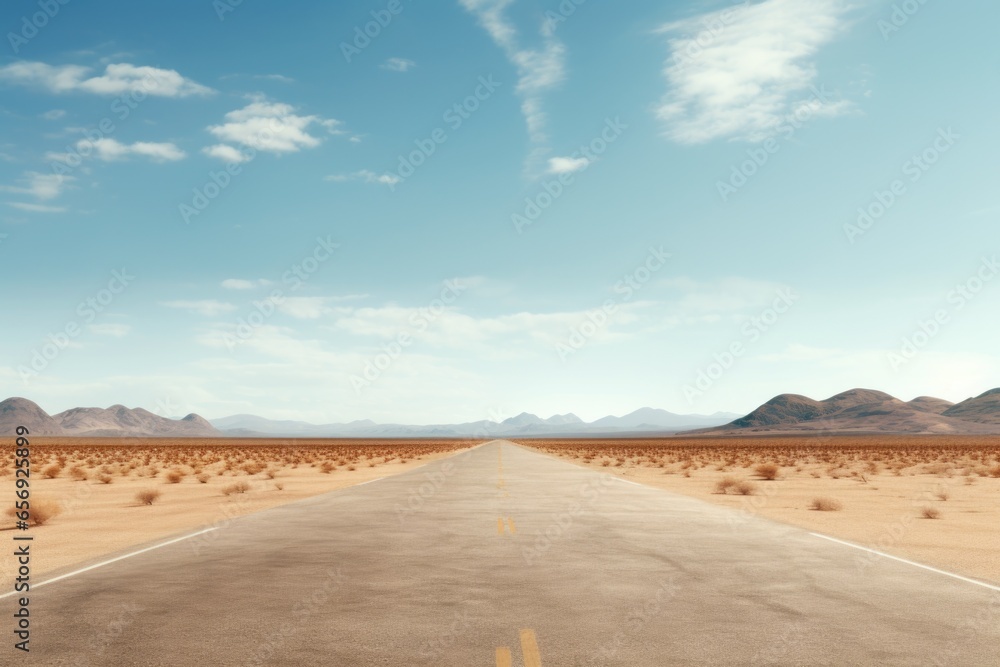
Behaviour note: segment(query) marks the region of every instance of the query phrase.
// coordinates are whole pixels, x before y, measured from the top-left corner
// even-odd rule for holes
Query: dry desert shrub
[[[226,486],[221,490],[223,495],[227,496],[235,494],[241,494],[245,493],[250,489],[250,485],[246,481],[242,481]]]
[[[184,477],[184,473],[178,470],[170,470],[165,476],[167,483],[174,484],[180,483]]]
[[[325,474],[329,474],[337,467],[329,461],[324,461],[321,466],[320,472]]]
[[[98,474],[97,480],[102,484],[111,484],[113,480],[112,475],[104,473]]]
[[[26,510],[20,510],[14,507],[7,508],[6,514],[15,519],[20,511],[28,511],[28,524],[36,526],[40,526],[61,513],[62,509],[58,502],[43,498],[30,501],[30,507]]]
[[[204,472],[197,474],[196,478],[198,482],[202,484],[206,484],[212,477],[208,474]]]
[[[45,478],[50,479],[56,478],[62,470],[63,466],[58,463],[54,463],[47,466],[42,469],[42,474]]]
[[[716,482],[714,489],[714,493],[719,494],[727,494],[730,489],[738,484],[739,480],[731,476],[726,476]]]
[[[940,519],[942,515],[940,511],[936,508],[932,507],[924,507],[921,511],[921,516],[926,519]]]
[[[135,496],[135,498],[140,504],[147,505],[153,505],[156,500],[161,496],[161,492],[158,490],[152,489],[140,490]]]
[[[733,487],[737,494],[746,496],[755,494],[757,490],[756,484],[744,480],[736,483]]]
[[[842,503],[838,500],[826,497],[817,497],[812,500],[811,505],[811,509],[817,511],[840,511],[843,507]]]
[[[776,480],[780,471],[780,467],[772,463],[763,463],[765,464],[760,464],[755,467],[755,473],[766,480]]]
[[[81,466],[77,465],[69,468],[69,473],[72,479],[76,481],[86,481],[89,476],[86,470],[84,470]]]
[[[950,493],[946,490],[940,490],[935,494],[938,499],[942,501],[947,501],[950,497]]]
[[[280,491],[284,489],[284,484],[279,482],[278,482],[274,485],[276,489],[276,490]]]

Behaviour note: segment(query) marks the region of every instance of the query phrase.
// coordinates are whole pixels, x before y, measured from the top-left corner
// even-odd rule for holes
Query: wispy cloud
[[[67,208],[63,207],[28,203],[18,202],[9,202],[8,205],[14,208],[28,212],[49,213],[61,213],[66,212]]]
[[[378,174],[369,170],[360,170],[360,171],[344,174],[338,174],[326,176],[324,180],[334,182],[361,181],[367,183],[386,185],[390,187],[394,186],[400,182],[401,178],[394,174],[388,173]]]
[[[245,107],[230,112],[225,115],[225,123],[208,127],[208,131],[219,139],[227,143],[206,148],[203,152],[213,157],[233,162],[238,150],[230,144],[248,146],[260,151],[275,153],[292,153],[320,145],[322,139],[310,133],[310,128],[318,126],[326,129],[329,134],[342,134],[339,121],[312,115],[299,115],[292,105],[270,101],[259,97]]]
[[[66,115],[67,111],[60,109],[55,109],[42,113],[41,117],[46,120],[58,120],[62,118]]]
[[[213,317],[226,313],[235,311],[237,306],[230,303],[213,300],[174,300],[176,301],[161,302],[161,305],[170,308],[180,309],[206,316]]]
[[[89,325],[88,328],[91,332],[98,335],[109,336],[119,338],[126,336],[131,330],[131,326],[123,324],[111,323]]]
[[[0,186],[0,191],[29,195],[41,200],[50,200],[59,196],[67,184],[75,180],[72,176],[57,174],[45,174],[37,172],[26,172],[22,178],[17,181],[19,185],[9,186]]]
[[[141,91],[148,95],[164,97],[185,97],[195,95],[208,95],[213,90],[184,77],[176,71],[145,66],[138,66],[126,63],[109,64],[102,75],[90,76],[91,68],[78,65],[64,65],[56,66],[34,61],[19,61],[0,68],[0,81],[46,89],[53,93],[81,92],[102,95],[119,95],[126,92]]]
[[[382,63],[381,68],[389,71],[405,73],[417,65],[414,61],[405,58],[391,57]]]
[[[743,4],[661,26],[660,32],[669,35],[670,56],[663,71],[669,88],[656,113],[665,124],[667,136],[678,143],[693,144],[721,138],[756,141],[773,135],[789,115],[807,104],[812,115],[832,116],[847,112],[851,106],[845,102],[818,100],[811,90],[817,78],[817,69],[812,59],[822,47],[834,39],[844,28],[849,7],[846,0],[766,0],[758,4]]]
[[[552,31],[543,23],[540,30],[542,42],[538,48],[526,48],[521,45],[518,31],[505,15],[505,11],[513,0],[459,0],[463,7],[477,17],[480,24],[503,51],[508,59],[517,69],[519,77],[517,91],[521,98],[521,107],[532,142],[541,148],[546,142],[546,115],[543,108],[542,95],[563,81],[565,77],[565,60],[566,50],[563,44],[552,35]]]
[[[271,280],[263,279],[250,280],[244,279],[226,279],[221,282],[222,288],[236,290],[250,290],[255,288],[268,286],[272,284]]]
[[[549,173],[558,174],[563,174],[572,173],[587,168],[590,164],[590,160],[586,157],[573,158],[571,157],[554,157],[549,159],[548,164],[548,169]]]
[[[94,141],[84,139],[77,143],[77,148],[82,151],[88,149],[96,159],[107,162],[123,160],[133,157],[144,157],[156,162],[180,161],[186,157],[186,153],[174,144],[169,142],[136,142],[128,145],[111,138],[102,138]],[[55,155],[51,157],[59,157]]]

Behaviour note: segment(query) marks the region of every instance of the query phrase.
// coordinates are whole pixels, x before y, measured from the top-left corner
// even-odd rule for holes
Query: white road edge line
[[[358,487],[385,479],[385,477],[380,477],[353,485],[353,487],[354,487]],[[344,487],[348,489],[352,487]],[[423,466],[419,466],[417,467],[421,467]]]
[[[31,590],[40,587],[120,561],[129,558],[185,540],[216,530],[216,527],[212,527],[200,531],[149,547],[83,568],[36,584],[31,584]],[[25,594],[22,592],[13,591],[0,595],[0,599],[19,594]]]
[[[1000,591],[1000,587],[960,575],[919,563],[898,557],[842,540],[825,535],[811,532],[810,534],[817,537],[843,545],[874,554],[882,557],[900,562],[976,585],[996,591]]]

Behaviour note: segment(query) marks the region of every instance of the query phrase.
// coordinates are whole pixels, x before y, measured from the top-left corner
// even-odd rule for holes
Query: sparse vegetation
[[[921,516],[926,519],[941,519],[942,513],[937,508],[928,506],[922,508],[921,512]]]
[[[714,489],[714,493],[719,494],[727,494],[729,490],[738,484],[739,480],[731,476],[726,476],[716,482]]]
[[[755,494],[757,490],[757,485],[751,482],[743,480],[736,483],[733,487],[737,494],[746,496]]]
[[[765,480],[773,481],[773,480],[777,479],[780,472],[780,467],[772,463],[758,464],[754,469],[755,473]]]
[[[147,505],[153,505],[160,497],[162,493],[158,490],[152,489],[140,490],[136,495],[135,498],[140,504]]]
[[[817,497],[811,501],[811,509],[815,511],[839,511],[843,509],[842,503],[838,500],[827,497]]]
[[[243,494],[250,490],[250,486],[246,481],[241,481],[222,488],[223,495],[227,496],[235,494]]]
[[[49,499],[43,498],[37,498],[30,501],[30,507],[26,510],[20,510],[12,506],[6,510],[6,514],[11,517],[20,520],[17,515],[23,511],[28,511],[28,525],[41,526],[62,512],[62,508],[59,503]]]

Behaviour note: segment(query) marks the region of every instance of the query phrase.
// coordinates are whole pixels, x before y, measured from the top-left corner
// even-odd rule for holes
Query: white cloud
[[[161,302],[161,305],[166,307],[186,310],[190,312],[212,317],[237,310],[237,306],[233,304],[214,300],[175,300],[177,301]]]
[[[226,279],[221,282],[222,288],[237,290],[248,290],[260,287],[268,286],[272,284],[271,280],[261,279],[254,280],[240,279]]]
[[[590,160],[585,157],[574,158],[570,157],[554,157],[549,159],[549,173],[560,174],[572,173],[587,168],[590,164]]]
[[[8,205],[23,211],[45,213],[62,213],[68,210],[64,207],[37,204],[17,202],[9,202]]]
[[[202,149],[202,153],[214,158],[219,159],[227,163],[234,163],[236,164],[250,160],[249,154],[245,153],[234,147],[226,144],[217,144]]]
[[[414,61],[404,58],[392,57],[383,62],[380,68],[387,70],[397,72],[404,73],[416,66]]]
[[[0,68],[0,81],[45,88],[54,93],[84,92],[102,95],[119,95],[123,93],[139,91],[151,96],[170,97],[181,97],[210,94],[212,90],[180,75],[177,71],[124,63],[109,64],[102,75],[87,77],[92,68],[75,65],[52,66],[42,62],[20,61]]]
[[[552,30],[542,27],[543,44],[538,49],[525,48],[520,45],[517,29],[504,16],[505,9],[511,4],[511,0],[459,0],[463,7],[476,16],[480,24],[503,51],[508,59],[517,69],[519,77],[517,91],[522,99],[522,109],[532,141],[539,144],[546,142],[545,127],[546,118],[541,101],[541,95],[565,79],[565,46],[553,37]]]
[[[131,330],[130,325],[111,323],[99,324],[89,325],[88,328],[91,332],[96,334],[120,338],[126,336]]]
[[[331,134],[340,134],[339,121],[312,115],[306,116],[298,115],[294,107],[288,104],[268,101],[258,98],[245,107],[227,113],[223,124],[208,127],[209,132],[222,141],[251,147],[257,150],[275,153],[293,153],[308,148],[315,148],[322,140],[308,132],[313,125],[323,127]],[[221,146],[214,146],[209,149],[216,158],[229,154]]]
[[[57,120],[62,118],[66,115],[67,111],[60,109],[53,109],[42,114],[41,117],[46,120]]]
[[[177,161],[186,157],[185,152],[172,143],[136,142],[132,144],[124,144],[114,139],[108,138],[102,138],[95,141],[83,140],[77,143],[77,149],[84,150],[89,148],[97,159],[104,161],[114,161],[124,159],[133,156],[147,157],[156,162]]]
[[[369,170],[360,170],[360,171],[344,174],[340,174],[327,176],[324,180],[335,182],[362,181],[366,183],[372,183],[386,185],[390,187],[394,186],[400,182],[401,178],[394,174],[388,173],[378,174]]]
[[[72,176],[57,174],[45,174],[37,172],[26,172],[23,178],[17,181],[23,185],[11,186],[0,186],[0,191],[31,195],[40,200],[49,200],[58,197],[67,184],[75,180]]]
[[[851,108],[848,103],[822,99],[813,92],[818,71],[812,60],[818,51],[842,30],[848,8],[846,0],[766,0],[758,4],[737,6],[665,25],[659,31],[673,36],[668,40],[671,53],[664,69],[669,89],[656,114],[665,123],[667,136],[678,143],[691,144],[722,138],[757,141],[773,135],[789,116],[806,104],[814,115],[838,116]]]
[[[265,75],[255,75],[254,78],[257,79],[277,81],[283,83],[294,83],[296,79],[279,74],[267,74]]]
[[[707,282],[699,282],[686,277],[661,280],[658,285],[681,292],[675,307],[677,311],[686,315],[698,315],[706,313],[714,313],[736,317],[766,306],[773,302],[779,292],[789,290],[789,287],[780,283],[737,277],[724,278]]]

